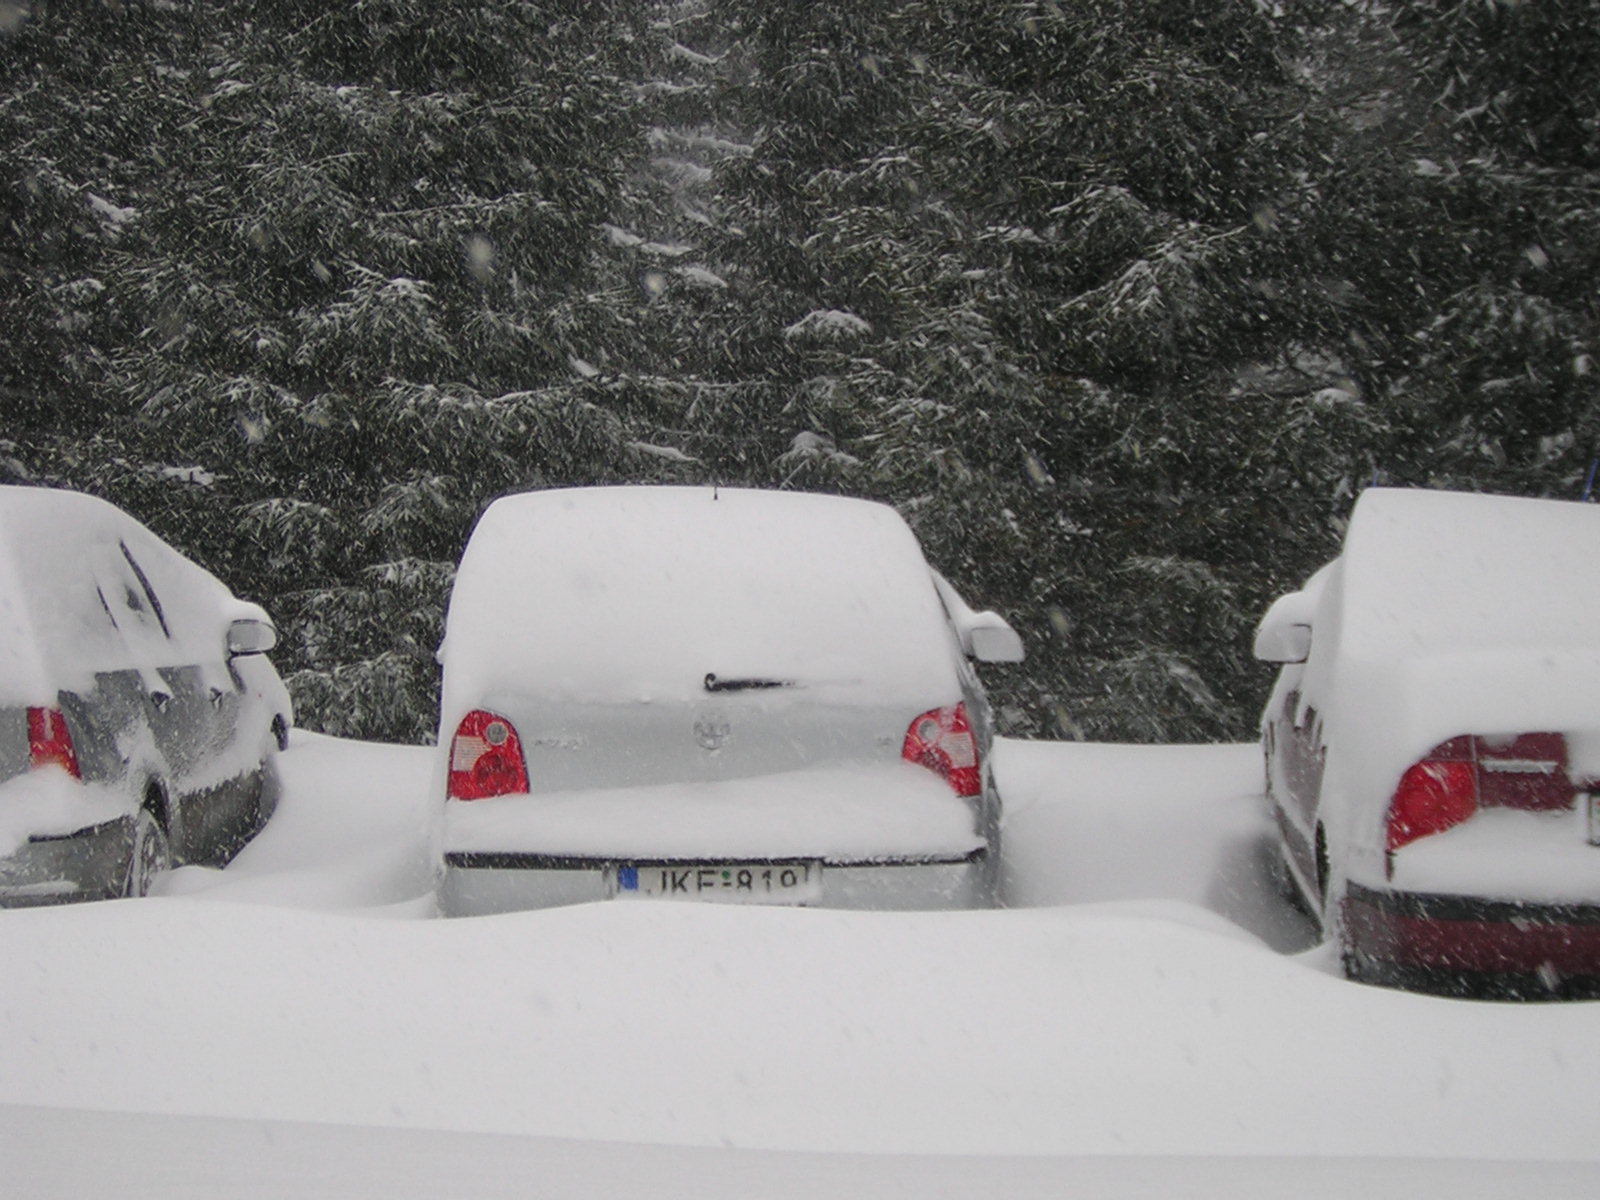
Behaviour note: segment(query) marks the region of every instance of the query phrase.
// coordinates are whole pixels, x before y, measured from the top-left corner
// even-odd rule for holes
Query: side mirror
[[[939,572],[932,571],[932,577],[936,590],[957,634],[962,653],[980,662],[1022,662],[1026,652],[1020,637],[1000,615],[992,611],[974,611]]]
[[[1309,655],[1312,637],[1312,627],[1307,624],[1297,624],[1264,625],[1257,630],[1253,648],[1254,657],[1264,662],[1280,664],[1295,664],[1304,663]]]
[[[972,614],[964,633],[970,655],[979,662],[992,663],[1016,663],[1024,660],[1025,649],[1021,638],[1003,618],[990,610]]]
[[[249,617],[232,620],[228,627],[226,638],[227,651],[230,657],[265,653],[273,649],[277,641],[277,631],[270,621]]]
[[[1316,596],[1304,590],[1281,595],[1267,610],[1257,627],[1253,648],[1254,657],[1267,663],[1294,664],[1305,662],[1309,654],[1312,637],[1312,620],[1316,604]]]

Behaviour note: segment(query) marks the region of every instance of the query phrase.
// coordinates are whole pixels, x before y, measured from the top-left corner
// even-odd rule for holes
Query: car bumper
[[[1347,969],[1353,978],[1419,990],[1526,998],[1600,995],[1600,904],[1541,904],[1454,895],[1381,890],[1351,883],[1343,908],[1343,948]]]
[[[29,907],[117,897],[123,893],[131,849],[131,822],[120,818],[63,837],[33,838],[11,855],[0,859],[0,907]]]
[[[447,916],[478,915],[612,899],[610,861],[530,855],[489,854],[452,852],[445,855],[437,892],[440,911]],[[950,861],[821,862],[822,895],[814,906],[845,909],[936,910],[992,907],[998,902],[995,861],[990,852],[982,849],[962,860]]]

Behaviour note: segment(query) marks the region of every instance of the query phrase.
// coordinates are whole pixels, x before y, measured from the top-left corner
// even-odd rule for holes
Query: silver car
[[[266,655],[277,635],[264,610],[234,597],[224,585],[116,507],[85,494],[45,488],[0,487],[0,905],[32,905],[146,894],[155,879],[176,862],[222,863],[232,856],[266,820],[277,798],[274,754],[285,744],[292,716],[288,695]]]
[[[471,537],[454,586],[441,653],[444,681],[435,787],[442,800],[439,902],[448,915],[612,898],[904,908],[981,906],[998,901],[1001,808],[990,769],[991,713],[970,661],[1019,661],[1024,651],[1016,633],[995,613],[974,611],[930,568],[906,522],[885,505],[832,496],[708,488],[618,487],[535,492],[501,498],[484,513]]]

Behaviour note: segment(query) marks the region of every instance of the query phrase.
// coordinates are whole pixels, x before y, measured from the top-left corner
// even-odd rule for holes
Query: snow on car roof
[[[107,502],[78,492],[18,486],[0,486],[0,704],[53,704],[63,674],[82,675],[81,671],[63,670],[56,647],[64,644],[73,648],[66,652],[79,663],[109,654],[116,639],[91,589],[73,587],[72,574],[82,577],[81,547],[63,543],[62,532],[70,527],[92,537],[95,530],[109,528],[120,514]]]
[[[0,485],[0,705],[52,704],[59,690],[84,690],[97,672],[125,669],[147,670],[220,656],[222,629],[219,606],[233,597],[220,581],[161,542],[153,533],[114,505],[85,493],[51,488]],[[153,589],[162,607],[157,614],[147,598]]]
[[[1417,489],[1375,488],[1364,491],[1353,512],[1343,552],[1346,649],[1397,657],[1417,657],[1477,649],[1600,645],[1600,506],[1575,502]]]
[[[465,552],[452,594],[443,653],[448,693],[473,701],[501,689],[591,700],[644,701],[703,695],[705,678],[779,681],[801,687],[813,698],[845,699],[854,694],[940,704],[959,695],[954,642],[916,538],[893,509],[873,502],[814,494],[686,487],[604,487],[524,493],[499,499],[482,515]]]

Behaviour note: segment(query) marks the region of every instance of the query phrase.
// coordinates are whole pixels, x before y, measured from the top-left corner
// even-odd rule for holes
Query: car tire
[[[156,880],[172,868],[172,858],[170,842],[166,831],[150,809],[141,809],[135,818],[131,851],[123,895],[127,897],[142,897],[148,895]]]

